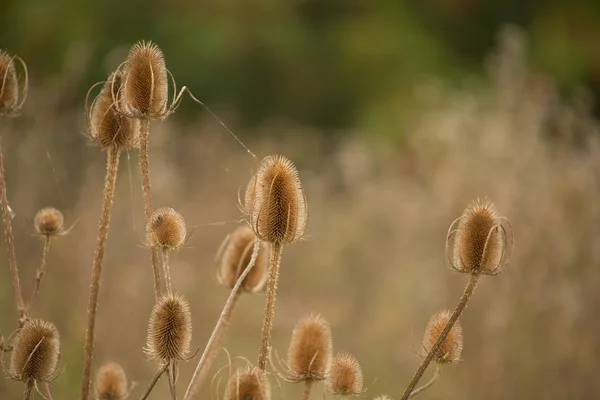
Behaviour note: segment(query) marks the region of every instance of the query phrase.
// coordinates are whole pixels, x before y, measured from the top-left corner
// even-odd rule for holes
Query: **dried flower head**
[[[14,340],[9,373],[11,378],[25,382],[36,381],[49,382],[54,378],[59,360],[60,352],[60,338],[58,330],[52,323],[37,319],[33,319],[26,322],[19,330]]]
[[[355,396],[360,394],[362,390],[363,380],[362,371],[359,363],[355,357],[349,353],[337,353],[333,359],[330,371],[326,382],[328,391],[332,394],[346,396]]]
[[[15,57],[0,49],[0,116],[6,115],[11,116],[19,115],[18,114],[26,98],[28,86],[27,75],[27,69],[25,63],[19,57]],[[21,93],[19,93],[19,84],[14,61],[15,59],[20,62],[25,72],[25,79],[24,86]]]
[[[250,262],[254,247],[256,237],[252,229],[246,225],[241,225],[232,233],[226,237],[222,245],[216,260],[217,266],[217,276],[221,285],[229,288],[233,288],[238,279]],[[259,250],[254,266],[242,283],[242,288],[249,293],[255,293],[261,291],[265,286],[268,275],[268,265],[269,243],[261,242],[259,245]]]
[[[299,240],[304,234],[308,217],[307,204],[297,170],[293,163],[284,156],[277,155],[266,157],[262,160],[256,175],[255,195],[250,214],[250,222],[256,235],[260,240],[272,243],[287,244]]]
[[[508,224],[508,231],[512,237],[512,230],[507,220],[499,215],[493,203],[487,200],[481,202],[477,200],[467,207],[460,218],[451,225],[449,237],[455,233],[454,244],[454,260],[450,263],[452,268],[460,272],[469,273],[479,273],[493,275],[499,273],[508,260],[506,255],[507,239],[507,230],[501,223],[505,220]],[[451,230],[457,222],[457,229]]]
[[[165,362],[176,360],[184,359],[190,348],[192,332],[192,324],[190,308],[188,301],[182,295],[165,295],[156,303],[152,311],[149,322],[147,341],[145,351],[151,358],[160,360]]]
[[[104,149],[114,147],[121,149],[128,148],[135,148],[139,146],[139,128],[140,122],[136,119],[129,118],[117,112],[116,99],[122,87],[122,75],[120,71],[113,72],[104,84],[102,89],[93,102],[87,113],[88,132],[92,139],[96,144]]]
[[[463,344],[462,327],[457,320],[434,355],[434,360],[439,363],[455,363],[459,361],[462,352]],[[429,321],[426,328],[423,340],[424,349],[429,353],[433,348],[450,319],[451,315],[450,311],[443,311],[432,316]]]
[[[55,208],[51,207],[45,207],[37,212],[34,218],[34,226],[36,231],[39,235],[48,236],[53,236],[62,234],[64,229],[64,219],[63,215],[60,211]]]
[[[127,381],[125,373],[123,369],[120,365],[113,362],[108,362],[100,367],[96,374],[95,383],[95,396],[97,400],[122,400],[126,398],[128,394]]]
[[[300,320],[294,328],[288,352],[288,357],[287,364],[292,380],[324,380],[331,364],[332,350],[332,336],[330,327],[327,321],[321,315],[311,315]]]
[[[120,111],[124,111],[128,116],[136,118],[163,118],[170,112],[168,105],[168,74],[162,51],[155,43],[142,41],[135,44],[131,49],[125,63],[124,76],[125,81],[120,95],[119,104]]]
[[[153,247],[158,247],[167,250],[177,249],[183,245],[186,239],[187,231],[185,221],[181,215],[173,209],[169,207],[162,207],[153,211],[148,221],[146,229],[147,245]]]
[[[270,386],[264,372],[257,368],[250,368],[248,367],[241,371],[237,371],[231,376],[227,385],[224,397],[225,400],[267,400],[271,398]]]

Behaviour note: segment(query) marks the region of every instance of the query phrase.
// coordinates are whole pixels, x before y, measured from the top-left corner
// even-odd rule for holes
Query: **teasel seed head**
[[[95,382],[95,396],[97,400],[124,400],[128,395],[128,391],[126,375],[123,369],[119,364],[112,362],[108,362],[101,366],[96,373]]]
[[[438,363],[455,363],[460,361],[463,345],[463,341],[462,328],[458,320],[456,321],[443,341],[441,345],[437,350],[434,356],[434,360]],[[429,353],[437,341],[451,317],[451,312],[447,311],[442,311],[432,316],[429,321],[426,328],[423,340],[424,349]]]
[[[26,98],[28,86],[27,75],[27,69],[25,64],[20,58],[10,55],[5,51],[0,49],[0,116],[17,116]],[[20,94],[19,85],[15,64],[15,59],[19,61],[25,72],[25,80],[23,89]]]
[[[124,67],[124,84],[121,92],[120,107],[130,116],[137,118],[146,118],[153,119],[165,117],[169,113],[168,96],[168,74],[163,54],[160,48],[153,42],[140,41],[131,48]]]
[[[326,382],[328,390],[331,394],[345,396],[357,396],[362,392],[363,380],[362,370],[358,361],[351,353],[339,353],[334,356],[330,370]]]
[[[45,207],[37,212],[34,218],[34,226],[37,233],[43,236],[54,236],[61,235],[64,231],[64,218],[62,213],[54,207]]]
[[[119,149],[135,148],[139,146],[139,128],[140,124],[139,120],[126,117],[118,112],[116,100],[122,88],[122,74],[119,70],[112,73],[104,84],[100,92],[95,99],[87,113],[87,122],[89,135],[96,144],[104,149],[115,147]]]
[[[168,207],[162,207],[153,211],[148,221],[146,229],[146,236],[147,245],[151,247],[157,247],[166,250],[170,250],[177,249],[183,245],[187,237],[187,231],[185,221],[181,215],[172,208]]]
[[[374,400],[392,400],[388,395],[382,394],[374,398]]]
[[[509,234],[512,240],[512,229],[507,219],[500,217],[493,203],[487,200],[481,201],[477,200],[467,207],[460,218],[451,225],[449,235],[455,234],[453,261],[449,263],[453,269],[463,273],[495,275],[502,271],[503,266],[507,263],[509,258],[506,253]],[[508,223],[508,229],[503,226],[502,221]],[[456,230],[451,230],[457,222]]]
[[[324,380],[331,365],[332,351],[332,336],[330,327],[327,321],[321,315],[311,315],[300,320],[295,327],[293,331],[289,348],[287,364],[292,380]]]
[[[27,382],[32,381],[48,382],[54,379],[60,355],[60,338],[58,330],[52,323],[37,319],[27,320],[17,333],[14,340],[9,373],[12,378],[18,380]]]
[[[241,225],[232,233],[226,237],[222,245],[216,260],[217,266],[217,277],[220,284],[228,288],[233,288],[238,279],[250,262],[254,247],[256,237],[252,229],[246,225]],[[259,245],[259,250],[254,266],[242,283],[242,289],[249,293],[256,293],[264,289],[268,276],[268,271],[269,243],[261,242]]]
[[[187,353],[189,352],[192,334],[192,323],[190,307],[188,302],[183,296],[175,294],[176,295],[165,295],[156,303],[152,311],[149,322],[147,341],[145,352],[153,359],[157,359],[163,362],[185,359]]]
[[[247,367],[241,371],[237,371],[231,376],[227,385],[224,397],[225,400],[269,400],[271,396],[270,386],[265,373],[257,368]]]
[[[250,215],[250,222],[257,237],[262,241],[281,244],[288,244],[300,239],[304,234],[308,218],[308,213],[305,195],[296,168],[292,162],[284,156],[278,155],[265,157],[262,161],[256,174],[256,191]]]

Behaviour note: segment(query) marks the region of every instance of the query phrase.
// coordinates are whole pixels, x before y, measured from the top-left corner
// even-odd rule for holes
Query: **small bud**
[[[122,400],[126,398],[128,394],[127,381],[125,373],[122,367],[118,364],[110,362],[101,366],[99,370],[97,371],[95,381],[95,396],[97,400]]]
[[[163,207],[153,211],[150,217],[146,228],[147,242],[148,246],[161,248],[165,250],[170,250],[177,249],[183,245],[186,239],[187,231],[185,221],[182,216],[173,209],[168,207]]]
[[[303,380],[324,380],[331,364],[332,350],[332,336],[330,327],[327,321],[321,315],[312,315],[299,321],[293,331],[288,353],[288,359],[287,363],[292,380],[298,381]]]
[[[441,345],[437,350],[434,356],[434,360],[439,363],[455,363],[459,361],[462,351],[463,343],[462,329],[458,319],[450,330],[448,334],[443,341]],[[423,343],[424,349],[429,353],[439,338],[442,332],[445,328],[452,314],[447,311],[443,311],[432,316],[427,325],[424,336]]]
[[[38,381],[47,382],[53,379],[58,364],[60,352],[60,338],[59,333],[53,323],[37,319],[27,321],[17,333],[13,343],[13,350],[11,356],[10,374],[14,379],[24,381]]]
[[[268,156],[262,160],[256,175],[255,196],[250,214],[250,222],[256,235],[260,240],[272,243],[287,244],[299,240],[304,234],[308,218],[307,204],[302,186],[299,179],[297,169],[291,161],[283,156]]]
[[[238,279],[250,262],[254,247],[256,237],[252,229],[245,225],[241,225],[231,234],[227,236],[221,246],[221,250],[217,256],[217,276],[221,285],[229,288],[233,288]],[[250,293],[255,293],[260,291],[264,288],[268,275],[268,264],[269,244],[263,241],[259,246],[259,250],[254,266],[243,282],[241,287],[246,291]]]
[[[363,379],[361,367],[356,358],[351,353],[338,353],[333,359],[330,371],[326,382],[328,391],[332,394],[346,396],[358,396],[362,391]]]
[[[190,348],[192,332],[192,322],[190,308],[188,301],[182,295],[165,295],[155,305],[152,311],[149,322],[147,342],[145,351],[151,358],[160,360],[165,362],[184,359]]]
[[[224,399],[227,400],[269,400],[271,397],[270,386],[264,372],[257,368],[247,368],[241,371],[236,371],[230,378],[225,392]]]
[[[59,235],[63,233],[64,225],[64,219],[63,215],[60,211],[55,208],[51,207],[47,207],[42,209],[37,212],[34,218],[34,226],[36,231],[39,235],[46,236],[54,236]]]
[[[25,64],[20,58],[9,55],[8,53],[0,49],[0,116],[6,115],[10,116],[14,116],[18,114],[25,100],[27,93],[27,69]],[[17,59],[21,64],[25,72],[25,81],[22,93],[19,93],[19,85],[14,60]]]

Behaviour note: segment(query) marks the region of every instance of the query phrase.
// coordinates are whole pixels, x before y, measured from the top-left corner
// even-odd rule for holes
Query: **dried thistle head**
[[[465,209],[461,217],[451,225],[449,237],[455,232],[454,245],[454,256],[450,266],[457,271],[465,273],[494,275],[501,272],[502,268],[508,261],[506,250],[508,240],[507,231],[512,236],[512,230],[507,219],[500,217],[493,203],[487,200],[481,201],[477,200]],[[502,221],[508,222],[508,230],[503,226]],[[451,230],[457,221],[458,225],[456,229]]]
[[[43,236],[52,236],[61,235],[64,231],[64,218],[62,213],[54,207],[45,207],[37,212],[34,218],[34,226],[37,233]]]
[[[250,262],[254,247],[256,237],[252,229],[246,225],[241,225],[232,233],[226,237],[222,245],[216,260],[217,266],[217,276],[221,285],[229,288],[233,288],[238,279]],[[259,245],[259,250],[254,266],[242,283],[242,287],[246,292],[253,293],[261,291],[265,286],[268,275],[268,265],[269,243],[261,242]]]
[[[168,207],[162,207],[153,211],[148,221],[146,229],[146,241],[148,246],[161,248],[164,250],[170,250],[177,249],[183,245],[187,236],[187,231],[185,221],[181,215],[172,208]]]
[[[18,57],[12,56],[0,48],[0,116],[14,116],[18,114],[26,98],[28,86],[27,75],[27,69],[25,63]],[[15,59],[19,61],[25,72],[25,79],[24,86],[20,93],[16,69],[14,61]]]
[[[96,144],[104,149],[115,147],[120,149],[131,148],[135,148],[139,146],[139,128],[140,124],[139,120],[126,117],[117,111],[117,104],[115,100],[122,89],[122,74],[119,70],[112,73],[104,84],[102,89],[93,102],[87,113],[87,122],[89,135]]]
[[[303,189],[296,168],[292,162],[284,156],[278,155],[265,157],[262,161],[256,174],[255,195],[250,214],[250,222],[257,237],[262,241],[281,244],[287,244],[299,240],[304,234],[308,218],[308,211]]]
[[[150,317],[145,352],[153,359],[157,359],[165,362],[184,359],[190,348],[192,332],[192,324],[190,307],[188,302],[183,296],[175,294],[176,295],[165,295],[155,304]]]
[[[358,361],[351,353],[339,353],[334,356],[331,367],[326,379],[327,390],[332,394],[346,396],[357,396],[362,392],[363,380],[362,370]]]
[[[330,327],[327,321],[321,315],[311,315],[300,320],[294,328],[288,352],[288,357],[287,364],[292,380],[324,380],[331,365],[332,349],[332,336]]]
[[[48,382],[54,379],[60,355],[60,338],[59,333],[55,325],[49,322],[37,319],[33,319],[27,321],[19,330],[16,335],[13,344],[9,374],[13,379],[27,382],[32,381],[37,381]]]
[[[462,328],[458,320],[457,320],[450,330],[448,334],[443,341],[441,345],[437,350],[434,356],[434,360],[439,363],[455,363],[459,361],[462,352],[463,342]],[[451,312],[447,311],[442,311],[432,316],[429,321],[426,328],[423,340],[424,349],[429,353],[439,338],[442,332],[450,320]]]
[[[230,378],[227,385],[224,397],[225,400],[267,400],[271,398],[270,386],[265,373],[259,369],[247,367],[241,371],[236,371]]]
[[[97,371],[95,379],[95,396],[97,400],[124,400],[128,395],[128,391],[126,375],[123,369],[119,364],[113,362],[109,362],[102,365]]]
[[[124,112],[129,116],[136,118],[153,119],[166,117],[170,111],[168,103],[168,73],[162,51],[155,43],[142,41],[137,43],[131,48],[124,66],[124,84],[120,93],[119,106],[120,111]]]

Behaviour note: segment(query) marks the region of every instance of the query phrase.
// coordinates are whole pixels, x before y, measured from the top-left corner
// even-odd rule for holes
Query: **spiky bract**
[[[18,80],[14,63],[14,58],[4,51],[0,49],[0,115],[5,115],[12,114],[18,106],[19,98]]]

